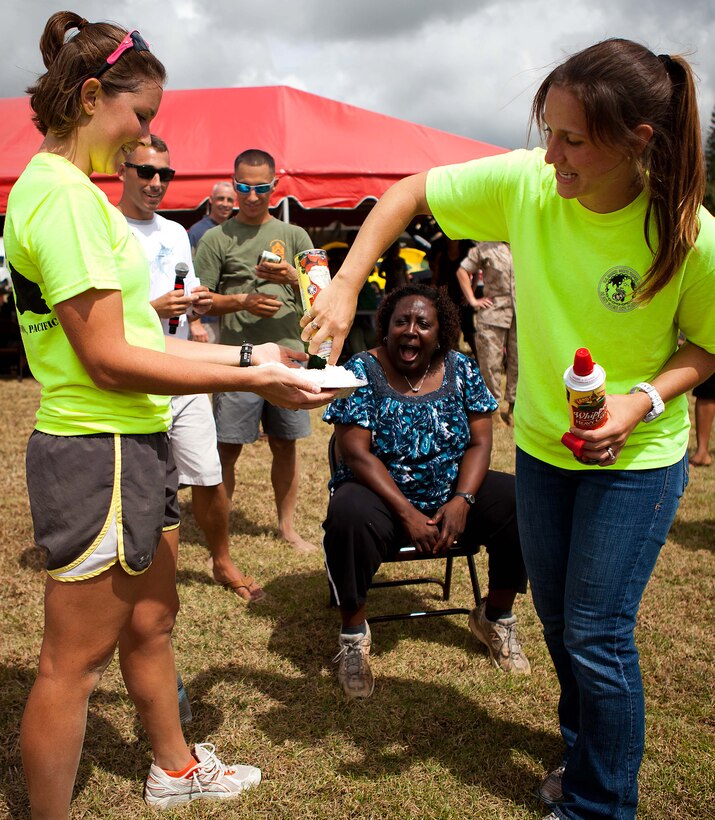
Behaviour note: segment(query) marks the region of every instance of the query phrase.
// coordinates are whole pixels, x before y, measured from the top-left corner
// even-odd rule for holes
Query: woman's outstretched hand
[[[310,409],[322,406],[333,400],[337,395],[337,390],[325,390],[321,389],[305,375],[305,371],[301,368],[289,368],[280,363],[271,363],[261,367],[251,368],[251,376],[258,379],[258,385],[253,390],[272,404],[289,409]]]
[[[281,363],[289,367],[299,367],[298,362],[308,362],[308,355],[302,351],[296,351],[279,344],[273,343],[264,343],[253,347],[252,363],[256,365],[262,365],[270,362]]]
[[[332,350],[327,363],[331,365],[336,364],[355,315],[357,297],[353,288],[340,280],[334,279],[326,289],[319,293],[309,312],[301,318],[302,340],[309,343],[309,353],[316,355],[321,342],[332,337]]]

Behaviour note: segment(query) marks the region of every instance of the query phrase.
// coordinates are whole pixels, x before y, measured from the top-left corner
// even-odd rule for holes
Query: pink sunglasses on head
[[[125,52],[134,48],[137,52],[146,51],[150,51],[149,45],[136,29],[127,34],[116,49],[106,58],[105,62],[99,70],[92,75],[93,78],[98,78],[105,72],[114,65]]]

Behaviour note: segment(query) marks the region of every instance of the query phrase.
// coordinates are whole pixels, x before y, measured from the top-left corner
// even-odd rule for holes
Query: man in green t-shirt
[[[277,185],[274,158],[262,150],[248,149],[235,159],[233,184],[237,195],[238,213],[234,218],[206,232],[199,242],[194,262],[196,271],[202,282],[215,293],[211,314],[221,316],[220,343],[238,345],[274,342],[303,352],[299,322],[301,307],[297,273],[291,263],[296,253],[313,247],[308,234],[301,228],[276,220],[269,212],[270,197]],[[248,393],[220,393],[213,397],[224,486],[231,498],[235,487],[235,465],[244,444],[256,442],[261,423],[272,453],[271,477],[277,506],[279,535],[300,551],[314,551],[316,546],[304,540],[295,530],[294,523],[299,481],[296,440],[310,435],[309,415],[306,411],[290,411],[272,405],[257,395]],[[269,251],[282,261],[276,262],[257,262],[263,251]]]

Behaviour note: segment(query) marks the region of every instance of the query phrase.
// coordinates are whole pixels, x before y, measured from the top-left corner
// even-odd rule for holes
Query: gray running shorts
[[[118,561],[127,573],[134,575],[142,573],[150,566],[163,531],[177,528],[180,522],[177,495],[177,474],[166,433],[133,435],[99,434],[76,436],[54,436],[35,430],[29,439],[26,458],[27,482],[36,543],[47,552],[46,568],[52,578],[62,581],[84,580],[102,573]]]

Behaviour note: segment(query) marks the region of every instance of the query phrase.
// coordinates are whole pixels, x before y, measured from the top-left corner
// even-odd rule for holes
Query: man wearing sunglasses
[[[304,229],[280,221],[271,216],[269,209],[271,196],[277,185],[274,158],[262,150],[248,149],[235,159],[233,184],[237,196],[238,214],[223,224],[206,232],[199,243],[194,262],[201,279],[214,293],[211,314],[221,316],[220,343],[234,345],[252,345],[274,341],[297,351],[305,350],[300,335],[299,318],[302,312],[296,271],[291,263],[296,253],[314,246]],[[291,411],[276,407],[256,395],[247,393],[221,393],[213,396],[224,485],[231,498],[235,487],[235,465],[244,444],[256,442],[261,424],[267,437],[272,456],[271,476],[278,516],[278,534],[296,549],[305,552],[318,549],[296,533],[294,522],[299,482],[296,440],[310,435],[310,421],[307,411]],[[259,258],[264,250],[274,254],[280,262],[261,262]]]
[[[205,341],[205,333],[199,320],[211,305],[212,295],[194,274],[190,244],[185,228],[155,213],[160,206],[174,172],[170,167],[168,149],[164,141],[152,134],[150,146],[139,146],[119,169],[123,187],[119,208],[145,251],[149,262],[151,304],[161,319],[165,334],[173,332],[177,337]],[[212,560],[214,580],[230,589],[245,600],[257,600],[265,595],[254,579],[244,575],[233,562],[229,554],[228,499],[222,480],[221,466],[218,456],[215,424],[210,401],[205,394],[172,397],[172,426],[169,434],[180,485],[191,486],[193,515],[205,535]],[[189,266],[183,289],[175,289],[177,262]],[[178,530],[175,543],[178,548]]]

